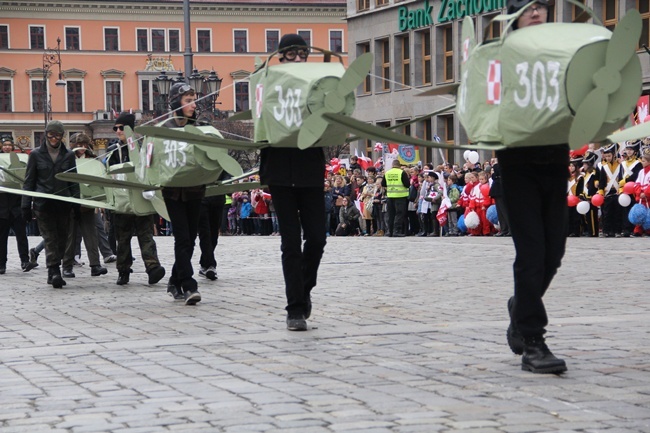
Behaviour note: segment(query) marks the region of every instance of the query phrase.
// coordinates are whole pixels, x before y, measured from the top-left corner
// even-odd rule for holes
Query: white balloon
[[[155,195],[155,191],[143,191],[142,194],[143,198],[147,200],[149,200],[153,199]]]
[[[464,160],[468,160],[469,159],[469,155],[471,151],[469,150],[465,150],[463,154],[463,156]]]
[[[474,211],[470,211],[465,217],[465,224],[467,228],[472,229],[476,228],[480,225],[480,220],[478,214]]]
[[[627,194],[620,194],[618,200],[619,204],[623,207],[626,207],[630,205],[631,201],[631,199],[629,195]]]
[[[590,211],[590,203],[587,201],[581,201],[576,207],[578,213],[582,214],[583,215]]]
[[[479,161],[479,156],[478,152],[474,151],[471,151],[468,156],[468,159],[470,163],[475,164]]]

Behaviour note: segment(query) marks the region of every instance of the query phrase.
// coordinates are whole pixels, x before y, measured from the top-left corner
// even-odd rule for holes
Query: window
[[[110,111],[113,110],[119,113],[122,109],[121,98],[121,81],[106,81],[105,84],[106,91],[105,95],[106,103],[106,111]]]
[[[572,21],[576,21],[576,18],[582,14],[583,12],[582,8],[579,7],[574,5],[570,7],[573,9],[572,10],[571,19]],[[580,3],[585,4],[585,0],[576,0]]]
[[[7,79],[0,79],[0,112],[5,113],[13,112],[12,107],[12,84],[11,80]]]
[[[155,105],[160,102],[159,100],[159,93],[157,85],[153,79],[144,78],[140,81],[141,97],[141,110],[145,113],[154,111],[158,110],[162,110],[162,107]]]
[[[279,45],[279,31],[277,30],[266,30],[266,52],[273,52],[277,50]]]
[[[180,31],[177,29],[170,29],[169,32],[169,51],[172,52],[179,52],[180,50]]]
[[[162,52],[166,51],[165,48],[165,29],[151,29],[151,34],[152,52]]]
[[[65,27],[65,50],[80,50],[80,31],[79,27]]]
[[[44,142],[45,136],[45,132],[43,131],[35,131],[33,134],[34,138],[33,145],[34,148],[38,147]]]
[[[454,61],[453,42],[453,38],[452,25],[441,27],[443,52],[442,50],[443,60],[442,81],[449,82],[454,80]]]
[[[431,34],[430,30],[425,30],[418,32],[417,36],[420,40],[421,64],[421,68],[422,70],[420,75],[421,79],[420,81],[422,85],[432,84],[432,76],[431,69],[432,65],[431,58]]]
[[[410,39],[408,34],[404,36],[399,38],[400,50],[400,57],[399,62],[401,67],[400,70],[400,81],[404,87],[409,87],[411,83],[410,75]]]
[[[384,39],[386,40],[379,41],[379,51],[381,62],[381,69],[380,73],[381,85],[377,88],[380,88],[384,91],[390,91],[390,50],[390,44],[388,39]]]
[[[45,30],[43,26],[29,26],[30,42],[30,49],[38,49],[42,50],[45,49]]]
[[[67,96],[67,111],[74,113],[79,113],[83,112],[82,89],[82,82],[80,81],[67,80],[66,90]]]
[[[370,7],[370,0],[357,0],[357,11],[364,11],[369,9]]]
[[[45,82],[39,79],[37,80],[31,80],[32,111],[35,112],[44,112],[44,105],[46,102],[47,95]]]
[[[329,47],[330,51],[337,53],[343,53],[343,32],[340,30],[330,30],[329,35],[330,40]]]
[[[603,9],[603,23],[610,31],[614,31],[617,21],[618,0],[604,0]]]
[[[104,28],[104,39],[105,51],[119,51],[119,39],[118,28]]]
[[[148,50],[148,30],[146,29],[136,29],[136,47],[137,51],[142,52],[147,52]]]
[[[0,49],[8,49],[9,47],[9,30],[7,25],[0,25]]]
[[[235,112],[244,111],[249,110],[249,82],[245,81],[235,82]]]
[[[234,53],[241,53],[248,52],[247,39],[247,30],[234,30]]]
[[[308,46],[312,46],[312,41],[311,30],[298,30],[298,32],[297,33],[304,39]]]
[[[361,94],[371,94],[371,78],[369,73],[365,78],[362,84],[361,89]],[[360,56],[366,53],[370,53],[370,43],[362,43],[357,46],[357,56]]]
[[[390,4],[389,3],[389,0],[376,0],[376,6],[379,7]]]
[[[640,13],[642,17],[642,31],[639,46],[640,47],[643,45],[650,46],[650,0],[637,0],[637,9]]]
[[[211,30],[207,29],[203,30],[197,30],[197,52],[211,52]]]
[[[443,143],[449,144],[453,144],[455,139],[454,123],[454,119],[453,115],[447,115],[443,116],[438,116],[439,122],[438,122],[440,134]]]
[[[492,15],[486,16],[484,18],[483,24],[487,31],[486,40],[500,38],[502,31],[501,23],[498,21],[492,19],[499,15]]]
[[[398,125],[402,125],[394,130],[396,132],[409,136],[411,136],[411,124],[403,125],[401,124],[405,123],[409,121],[409,119],[397,119],[395,124]]]

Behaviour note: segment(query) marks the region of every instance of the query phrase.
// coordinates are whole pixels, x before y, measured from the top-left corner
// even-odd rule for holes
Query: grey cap
[[[61,122],[57,120],[53,120],[48,123],[46,127],[45,132],[52,132],[63,135],[65,134],[65,130],[64,126]]]

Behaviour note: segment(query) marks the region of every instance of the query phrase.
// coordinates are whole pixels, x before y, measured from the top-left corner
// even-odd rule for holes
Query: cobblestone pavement
[[[129,286],[117,287],[114,263],[106,276],[90,277],[89,266],[75,267],[76,276],[60,291],[47,286],[43,256],[40,267],[28,273],[21,273],[12,237],[7,274],[0,276],[0,432],[99,432],[122,433],[171,432],[367,432],[650,432],[650,291],[648,239],[569,239],[566,259],[545,300],[551,321],[547,340],[554,353],[567,361],[569,371],[562,376],[533,374],[520,370],[520,358],[510,353],[504,337],[507,324],[506,299],[511,295],[513,247],[510,238],[329,238],[313,297],[314,309],[308,332],[288,332],[285,328],[283,285],[278,237],[223,237],[218,248],[218,281],[199,280],[203,301],[193,308],[167,297],[164,281],[149,287],[139,254]],[[173,257],[172,238],[158,237],[157,242],[163,264],[170,271]]]

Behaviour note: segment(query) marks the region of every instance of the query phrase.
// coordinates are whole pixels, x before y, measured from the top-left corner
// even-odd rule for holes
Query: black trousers
[[[388,225],[387,230],[393,235],[400,233],[406,234],[404,227],[404,222],[406,221],[408,201],[407,196],[402,198],[387,198]]]
[[[609,234],[614,234],[621,233],[622,229],[622,208],[618,202],[618,194],[612,194],[606,196],[603,204],[601,208],[602,216],[602,228],[604,233]]]
[[[0,265],[6,265],[8,252],[7,247],[8,239],[10,230],[12,227],[16,238],[18,252],[19,254],[21,263],[29,261],[29,248],[26,233],[26,222],[20,217],[14,217],[12,216],[8,219],[0,218]]]
[[[511,318],[524,338],[544,335],[548,321],[547,314],[542,299],[560,265],[564,254],[568,227],[568,209],[566,195],[568,173],[566,164],[548,164],[538,167],[532,167],[527,164],[507,164],[499,157],[502,173],[504,195],[510,229],[516,252],[513,269],[515,300]]]
[[[279,223],[281,239],[282,264],[287,302],[286,309],[289,315],[300,315],[306,313],[310,300],[311,290],[316,286],[318,269],[323,253],[326,242],[325,221],[325,207],[322,187],[308,187],[302,188],[268,185],[274,203]],[[301,229],[304,235],[304,249],[302,248]]]
[[[217,263],[214,253],[218,243],[219,235],[219,230],[221,229],[225,203],[225,198],[221,196],[210,197],[204,198],[201,203],[198,229],[199,243],[201,252],[200,265],[203,268],[216,267]]]
[[[143,216],[138,216],[131,214],[122,214],[112,213],[112,224],[114,227],[117,243],[117,256],[116,267],[118,271],[125,272],[130,270],[133,262],[131,243],[132,236],[135,231],[143,260],[147,271],[160,265],[157,253],[157,249],[153,234],[153,218],[151,215]]]
[[[39,229],[45,243],[46,259],[46,266],[49,268],[58,268],[62,262],[67,242],[71,215],[71,206],[60,205],[60,209],[56,211],[35,211],[35,215],[38,223]]]
[[[184,201],[165,198],[165,202],[173,229],[174,241],[174,250],[175,260],[172,270],[170,282],[180,284],[185,291],[196,291],[198,286],[196,281],[193,277],[193,270],[191,261],[198,231],[199,220],[201,203],[201,199]]]

